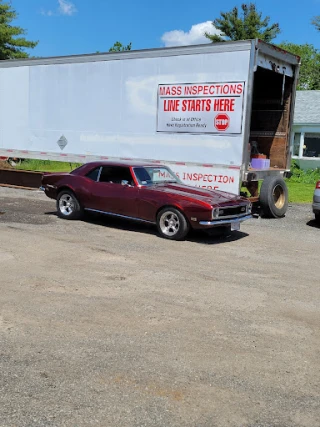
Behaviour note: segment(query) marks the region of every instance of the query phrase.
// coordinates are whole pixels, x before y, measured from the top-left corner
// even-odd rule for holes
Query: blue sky
[[[50,56],[76,54],[108,51],[114,42],[118,40],[125,44],[131,41],[134,49],[152,48],[169,45],[194,44],[204,42],[202,34],[207,29],[211,27],[210,21],[219,16],[221,11],[227,11],[236,6],[240,6],[243,1],[225,0],[219,3],[212,0],[163,0],[159,1],[145,0],[130,1],[88,0],[12,0],[12,5],[19,14],[17,23],[28,31],[28,39],[39,40],[39,44],[32,54],[38,56]],[[280,42],[286,40],[295,43],[311,43],[320,49],[320,35],[310,23],[313,16],[320,15],[320,0],[307,0],[303,2],[295,0],[256,0],[256,5],[263,15],[269,15],[272,22],[279,22],[282,32],[276,41]]]

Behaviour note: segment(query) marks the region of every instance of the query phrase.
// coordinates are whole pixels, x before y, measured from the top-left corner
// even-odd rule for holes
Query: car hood
[[[211,190],[194,187],[181,184],[157,184],[148,188],[153,190],[153,191],[166,193],[178,197],[186,197],[195,199],[207,203],[211,205],[222,205],[226,203],[231,203],[233,204],[241,202],[249,202],[244,198],[234,194],[216,190]]]

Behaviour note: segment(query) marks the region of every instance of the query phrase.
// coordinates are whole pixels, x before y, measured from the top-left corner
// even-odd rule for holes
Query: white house
[[[304,91],[297,91],[293,129],[292,150],[292,158],[296,160],[301,169],[311,169],[320,168],[320,90],[308,90]]]

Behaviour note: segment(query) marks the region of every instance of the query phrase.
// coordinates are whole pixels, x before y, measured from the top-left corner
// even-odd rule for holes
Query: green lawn
[[[20,165],[16,166],[16,169],[33,171],[48,172],[70,172],[82,164],[76,163],[72,163],[56,161],[29,159],[31,160],[24,160]]]
[[[294,182],[290,182],[290,180],[287,180],[286,183],[288,188],[289,194],[289,202],[292,203],[311,203],[312,201],[314,191],[315,187],[315,184],[307,184]]]

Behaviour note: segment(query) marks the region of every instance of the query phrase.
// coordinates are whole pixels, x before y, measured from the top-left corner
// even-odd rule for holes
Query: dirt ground
[[[149,427],[225,427],[315,427],[320,426],[320,306],[319,299],[320,277],[320,229],[313,220],[310,206],[291,205],[286,217],[280,220],[252,219],[225,240],[194,233],[185,242],[173,242],[158,238],[155,228],[98,217],[72,222],[59,219],[55,214],[55,204],[39,192],[0,188],[0,427],[74,426]]]

